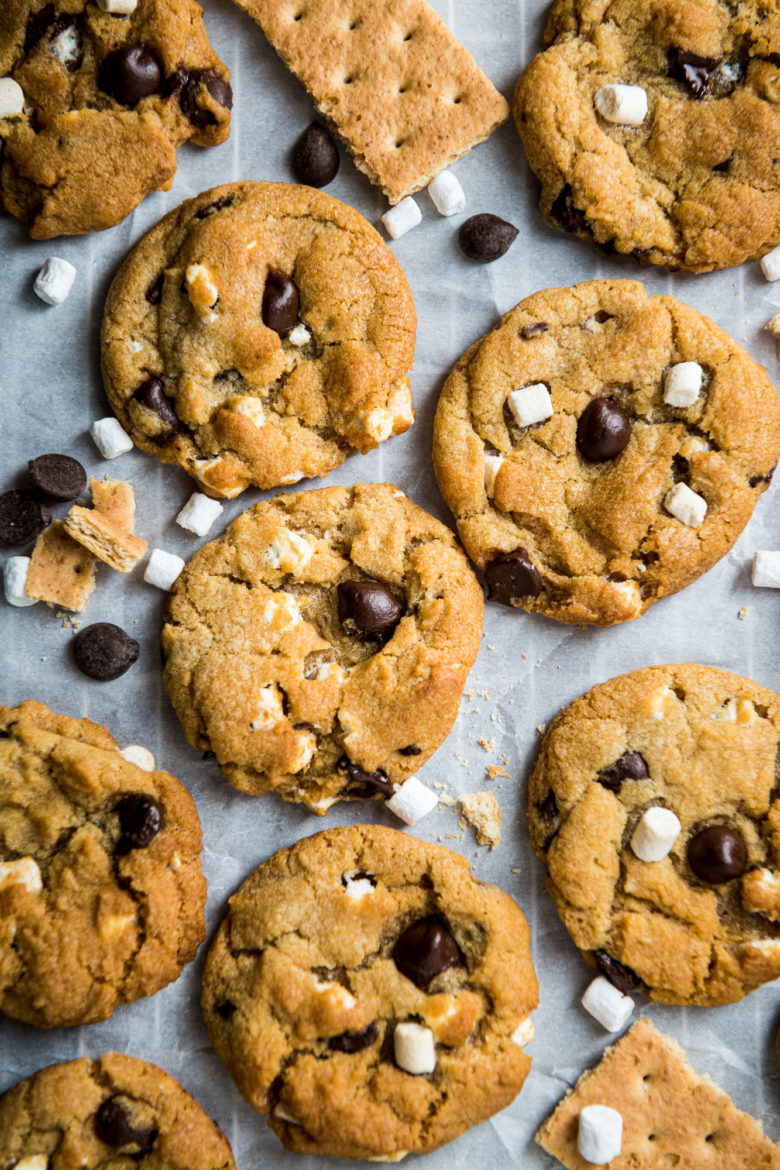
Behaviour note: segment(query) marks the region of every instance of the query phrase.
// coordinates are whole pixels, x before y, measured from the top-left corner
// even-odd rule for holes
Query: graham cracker
[[[135,515],[135,503],[132,485],[121,481],[92,479],[90,483],[94,507],[90,509],[79,505],[72,506],[64,521],[65,531],[100,560],[119,572],[128,573],[144,554],[147,548],[147,542],[132,534]]]
[[[464,793],[460,798],[460,806],[465,817],[474,829],[479,844],[489,844],[493,850],[501,843],[501,809],[498,801],[492,793],[486,792]]]
[[[764,328],[771,333],[774,338],[778,341],[778,358],[780,358],[780,312],[778,312],[767,324]]]
[[[26,596],[43,601],[52,606],[59,606],[79,612],[84,610],[95,585],[96,559],[90,552],[67,534],[62,521],[56,521],[37,538],[32,554],[25,587]]]
[[[125,532],[133,533],[135,519],[135,500],[132,485],[124,481],[90,478],[89,483],[94,508],[107,517]]]

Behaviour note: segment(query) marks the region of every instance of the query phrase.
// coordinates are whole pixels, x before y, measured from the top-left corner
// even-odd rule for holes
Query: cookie
[[[454,515],[464,549],[488,578],[489,598],[571,624],[610,625],[640,616],[656,600],[680,590],[714,565],[731,548],[767,486],[780,453],[780,405],[765,370],[709,319],[669,296],[648,297],[641,283],[623,280],[598,280],[533,294],[505,315],[498,327],[461,357],[444,385],[434,424],[434,465],[441,492]]]
[[[18,114],[0,118],[0,206],[20,219],[34,239],[106,229],[122,221],[150,191],[170,188],[176,169],[176,147],[190,139],[202,146],[218,145],[228,137],[232,100],[229,73],[208,43],[200,5],[191,0],[142,0],[126,15],[107,12],[86,0],[7,0],[0,9],[0,76],[11,78],[22,88],[23,107]]]
[[[352,826],[318,833],[276,853],[249,877],[234,896],[208,956],[203,978],[203,1010],[210,1038],[242,1094],[258,1112],[269,1114],[269,1127],[294,1152],[396,1162],[406,1154],[432,1151],[510,1104],[520,1090],[532,1063],[522,1048],[534,1035],[530,1014],[538,1003],[538,987],[529,951],[529,932],[523,913],[504,891],[474,878],[464,857],[381,826]]]
[[[182,465],[208,495],[234,497],[251,484],[265,489],[328,473],[351,453],[372,450],[383,440],[407,430],[414,418],[408,374],[413,359],[416,318],[411,293],[400,266],[375,231],[358,212],[322,192],[291,184],[242,182],[223,185],[189,200],[163,218],[133,249],[115,279],[107,301],[102,332],[104,381],[111,407],[137,446],[167,462]]]
[[[623,992],[639,990],[658,1003],[714,1005],[733,1002],[780,975],[780,800],[777,787],[780,758],[780,696],[750,680],[713,668],[688,664],[645,668],[595,686],[557,715],[545,737],[529,786],[528,820],[533,848],[548,869],[547,888],[565,925],[584,957]]]
[[[255,21],[284,62],[306,87],[315,105],[348,147],[356,166],[395,203],[424,187],[440,172],[486,138],[509,117],[508,104],[425,0],[305,0],[236,0]]]
[[[532,169],[542,182],[540,209],[549,223],[613,251],[674,269],[702,272],[732,266],[763,255],[780,241],[780,12],[758,0],[659,0],[638,6],[630,0],[616,0],[606,9],[587,0],[555,0],[545,34],[546,49],[535,58],[516,84],[513,112]]]
[[[322,815],[336,801],[389,794],[431,756],[454,724],[466,676],[477,654],[483,619],[482,592],[451,532],[390,484],[358,484],[287,495],[261,502],[239,516],[221,537],[199,549],[173,586],[163,628],[164,683],[190,743],[200,751],[211,750],[231,785],[252,795],[273,791]]]
[[[28,701],[15,708],[0,707],[0,1015],[43,1027],[89,1023],[109,1018],[117,1005],[151,995],[177,978],[205,936],[204,911],[206,888],[200,867],[201,830],[194,803],[182,785],[166,772],[141,768],[122,755],[111,733],[93,722],[53,714],[40,703]]]
[[[157,1170],[236,1170],[230,1147],[221,1130],[176,1080],[150,1062],[110,1051],[97,1059],[86,1057],[46,1067],[12,1087],[0,1097],[0,1164],[13,1170],[46,1170],[50,1167],[79,1167],[83,1170],[95,1170],[107,1166],[153,1167]]]

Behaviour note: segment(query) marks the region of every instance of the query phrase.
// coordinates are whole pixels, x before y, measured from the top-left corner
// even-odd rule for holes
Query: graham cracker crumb
[[[501,810],[498,802],[493,794],[486,792],[464,793],[460,799],[461,808],[468,822],[474,827],[477,839],[480,844],[489,844],[493,850],[501,843]]]

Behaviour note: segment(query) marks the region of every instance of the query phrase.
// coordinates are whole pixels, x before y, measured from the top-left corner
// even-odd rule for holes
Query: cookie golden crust
[[[408,373],[413,361],[416,317],[410,290],[399,264],[376,232],[358,212],[318,190],[290,184],[242,182],[213,188],[173,210],[133,249],[115,279],[107,301],[102,331],[104,383],[112,409],[139,447],[169,463],[178,463],[212,496],[234,497],[251,484],[264,489],[327,473],[352,453],[372,450],[383,440],[407,430],[414,419]]]
[[[475,880],[464,857],[385,827],[354,826],[321,832],[273,855],[251,875],[234,896],[207,959],[203,984],[203,1008],[210,1038],[243,1095],[258,1112],[270,1114],[269,1125],[289,1150],[354,1159],[398,1160],[403,1154],[432,1151],[510,1104],[520,1090],[532,1064],[522,1047],[534,1034],[529,1015],[538,1004],[538,986],[530,956],[528,924],[515,902],[497,887]],[[411,1073],[400,1064],[395,1030],[411,1020],[428,1036],[434,1071]]]
[[[151,1063],[112,1051],[94,1060],[86,1057],[44,1068],[13,1087],[0,1097],[0,1164],[25,1170],[42,1170],[50,1165],[77,1166],[85,1170],[97,1170],[108,1165],[125,1165],[158,1170],[236,1170],[229,1143],[220,1129],[176,1080]]]
[[[780,50],[780,12],[756,0],[642,0],[557,0],[551,11],[545,38],[548,47],[532,61],[516,85],[513,112],[531,166],[542,182],[541,209],[548,222],[607,248],[667,267],[698,272],[727,267],[759,257],[780,242],[780,78],[777,61]],[[593,102],[601,86],[618,84],[642,87],[647,92],[648,112],[640,125],[618,125],[600,116]]]
[[[0,118],[0,206],[21,219],[31,236],[37,239],[102,230],[122,221],[150,191],[170,188],[176,169],[176,147],[190,139],[202,146],[218,145],[229,136],[231,99],[230,74],[209,45],[200,5],[193,0],[139,0],[133,12],[125,16],[106,12],[86,0],[5,0],[0,9],[0,75],[14,78],[24,93],[24,109],[19,115]]]
[[[43,1027],[89,1023],[109,1018],[116,1006],[154,993],[177,978],[205,936],[204,913],[206,886],[200,867],[201,829],[193,801],[181,784],[165,771],[147,771],[124,759],[114,738],[101,725],[53,714],[42,704],[28,701],[15,708],[0,707],[0,1014]]]
[[[483,619],[482,590],[450,531],[391,485],[358,484],[282,496],[247,509],[220,538],[199,549],[173,586],[163,629],[164,683],[190,743],[200,750],[212,750],[231,785],[255,795],[273,791],[322,815],[336,801],[390,792],[424,763],[444,739],[455,720],[468,671],[477,654]],[[383,631],[372,634],[361,622],[377,601],[392,611]]]
[[[458,534],[469,556],[488,577],[491,598],[571,624],[610,625],[641,616],[653,602],[679,591],[713,566],[732,547],[769,482],[780,453],[780,404],[765,370],[709,319],[669,296],[648,297],[639,281],[598,280],[534,294],[509,311],[495,330],[470,348],[453,369],[442,390],[434,427],[434,467],[441,491],[457,522]],[[665,401],[670,370],[689,362],[700,368],[701,388],[690,406],[674,406]],[[546,419],[522,426],[511,404],[530,387],[533,394],[549,395]],[[696,527],[669,511],[671,490],[695,493],[706,514]],[[583,437],[599,447],[610,428],[588,428],[594,410],[603,410],[618,427],[621,451],[592,450]]]
[[[528,819],[533,848],[548,868],[547,886],[563,922],[584,957],[623,990],[640,989],[650,999],[664,1003],[712,1005],[733,1002],[780,975],[780,802],[777,788],[780,763],[780,696],[748,679],[711,668],[688,664],[653,667],[626,674],[595,687],[559,713],[548,732],[529,784]],[[655,861],[642,860],[635,851],[634,834],[646,811],[656,806],[672,811],[681,825],[668,854]]]

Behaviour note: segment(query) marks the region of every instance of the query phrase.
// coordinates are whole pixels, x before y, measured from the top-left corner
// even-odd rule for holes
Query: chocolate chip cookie
[[[221,537],[198,550],[173,587],[163,626],[164,682],[191,745],[212,752],[231,785],[252,795],[273,791],[322,815],[336,801],[388,795],[433,754],[454,723],[467,673],[477,654],[483,619],[483,600],[478,582],[449,530],[389,484],[360,484],[282,496],[256,505],[239,516]]]
[[[408,430],[414,418],[408,374],[413,359],[416,318],[410,290],[398,262],[362,215],[321,191],[290,184],[245,182],[229,184],[203,193],[168,214],[131,252],[110,288],[103,325],[103,375],[111,407],[137,445],[167,462],[179,464],[212,496],[234,497],[251,484],[265,489],[328,473],[351,453],[371,450],[384,440]]]
[[[176,148],[188,138],[203,146],[217,145],[228,138],[232,97],[228,71],[209,45],[200,7],[194,0],[140,0],[128,14],[109,12],[86,0],[9,0],[0,7],[0,75],[13,79],[20,88],[19,112],[0,118],[0,206],[19,218],[34,239],[106,229],[122,221],[150,191],[170,188],[176,169]]]
[[[230,912],[218,931],[204,970],[203,1009],[210,1038],[242,1093],[290,1150],[353,1159],[399,1160],[406,1154],[432,1151],[510,1104],[520,1090],[532,1063],[522,1048],[534,1035],[530,1014],[538,1003],[538,986],[530,956],[528,926],[517,904],[497,887],[475,880],[464,857],[385,827],[356,826],[323,831],[277,853],[255,871],[230,900]]]
[[[541,209],[547,221],[611,251],[632,254],[652,263],[699,272],[736,265],[764,254],[780,242],[780,11],[758,0],[656,0],[651,4],[622,0],[593,6],[589,0],[555,0],[545,34],[546,49],[534,59],[516,85],[513,113],[531,166],[542,182]]]
[[[750,680],[713,668],[688,664],[645,668],[599,684],[563,710],[550,726],[530,781],[528,816],[532,845],[548,870],[547,885],[560,916],[586,960],[624,992],[639,990],[655,1002],[711,1005],[733,1002],[780,974],[780,696]],[[652,829],[661,809],[675,828],[664,840]],[[650,855],[648,838],[660,847]]]
[[[765,371],[724,332],[699,313],[669,296],[648,297],[640,282],[599,280],[533,294],[505,315],[497,329],[468,349],[445,382],[434,423],[434,466],[442,494],[454,514],[464,548],[487,577],[490,599],[573,624],[609,625],[640,616],[655,601],[682,589],[715,564],[733,545],[769,482],[780,453],[780,405]]]
[[[134,745],[121,751],[109,732],[97,724],[53,714],[40,703],[28,701],[15,708],[0,707],[0,1014],[43,1027],[89,1023],[109,1018],[117,1005],[151,995],[177,978],[204,938],[205,881],[200,868],[201,831],[196,809],[187,791],[168,773],[156,770],[150,754]]]
[[[51,1167],[77,1167],[93,1170],[108,1166],[128,1166],[158,1170],[236,1170],[229,1143],[220,1129],[176,1080],[151,1063],[112,1051],[96,1059],[82,1058],[47,1067],[19,1083],[0,1097],[0,1164],[13,1170],[47,1170]]]

